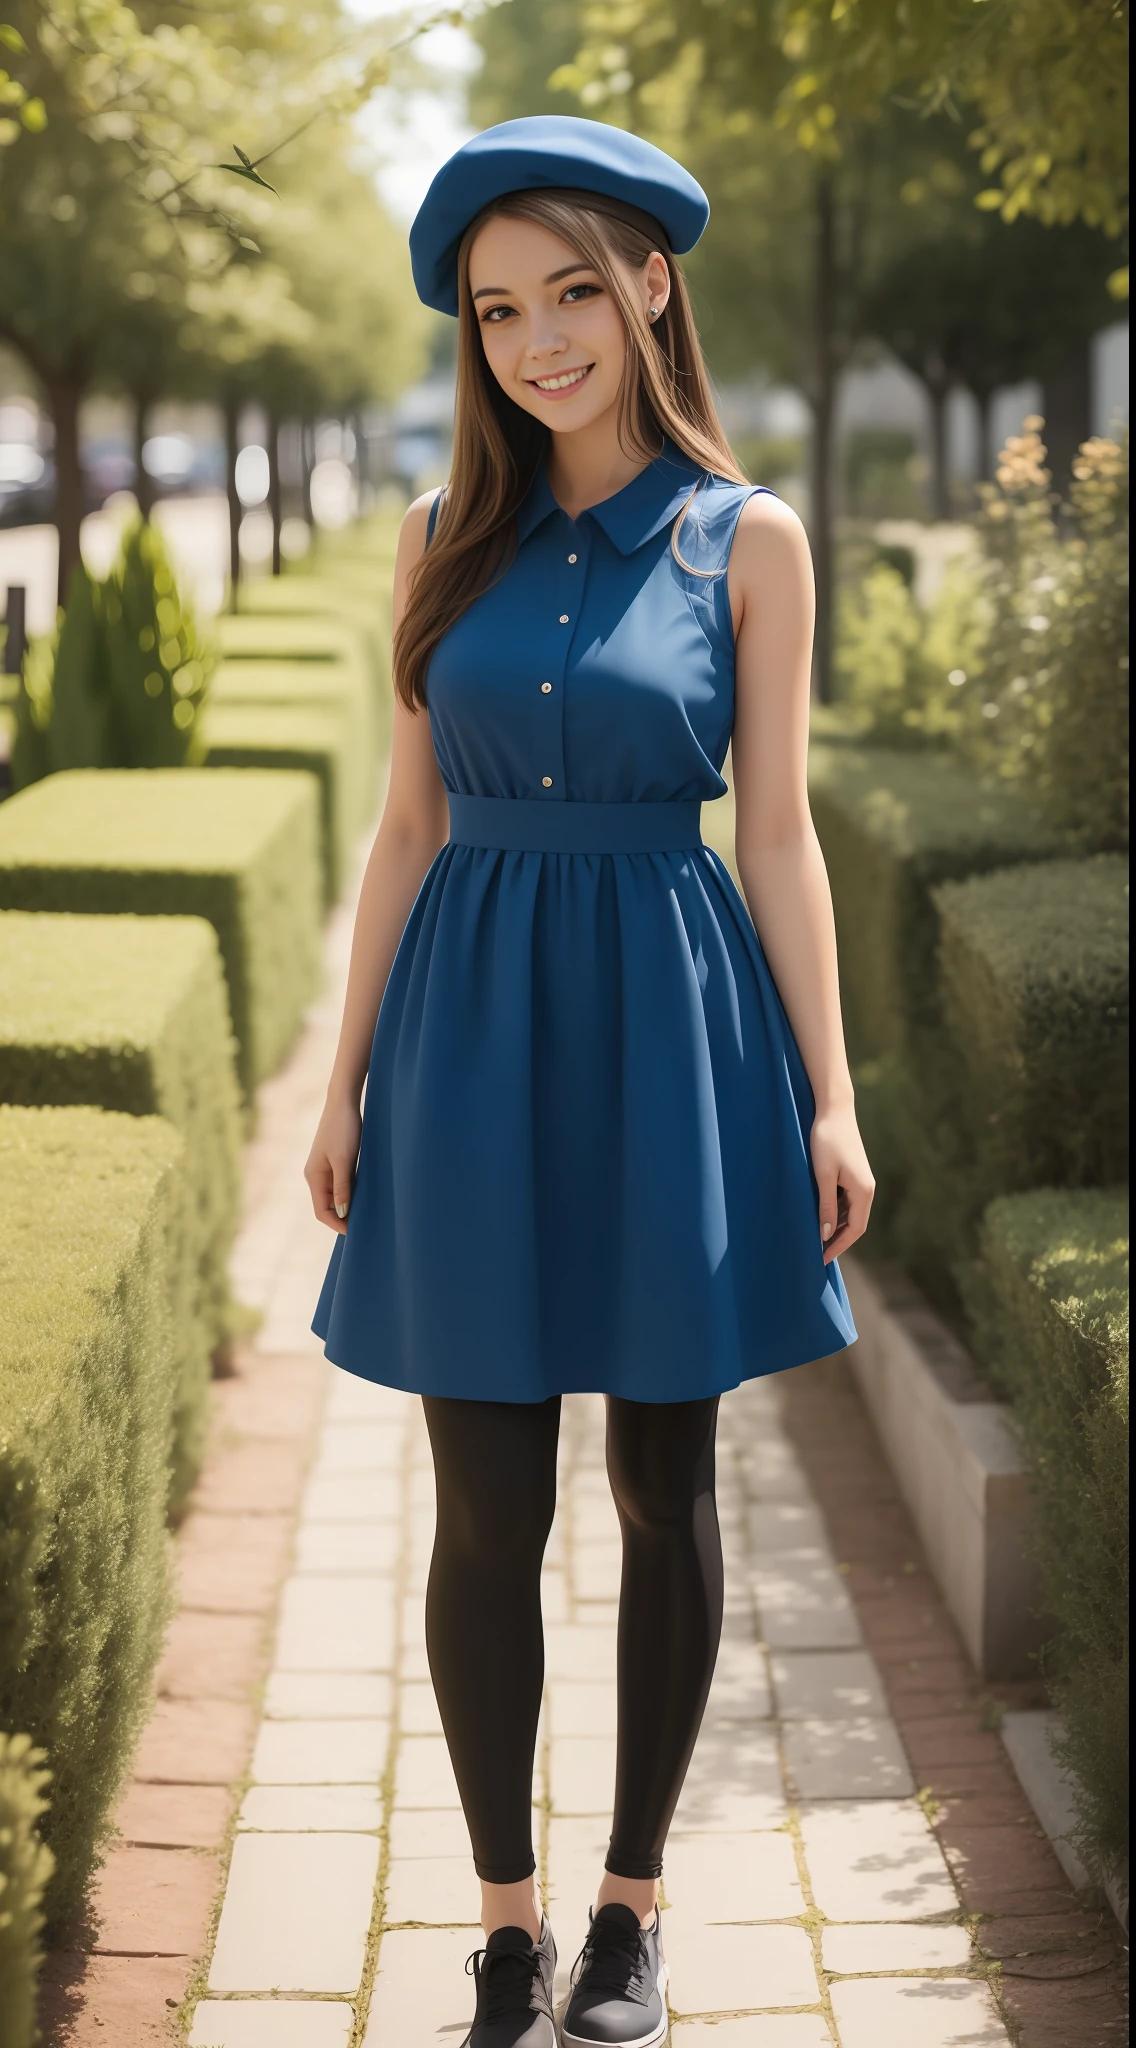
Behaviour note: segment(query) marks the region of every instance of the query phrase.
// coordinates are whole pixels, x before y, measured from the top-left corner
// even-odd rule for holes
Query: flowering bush
[[[976,759],[1031,786],[1049,817],[1090,847],[1121,848],[1128,843],[1128,444],[1098,437],[1085,443],[1074,465],[1074,482],[1064,508],[1051,493],[1037,416],[1004,449],[995,484],[986,486],[980,528],[986,637],[967,698],[964,744]]]
[[[837,671],[842,695],[863,735],[889,745],[952,744],[978,767],[1023,785],[1049,819],[1087,849],[1119,849],[1128,844],[1128,444],[1097,437],[1082,445],[1065,505],[1052,494],[1040,419],[1032,415],[1002,451],[995,484],[983,485],[974,556],[954,565],[930,610],[924,612],[897,572],[879,563],[843,598],[838,615]]]

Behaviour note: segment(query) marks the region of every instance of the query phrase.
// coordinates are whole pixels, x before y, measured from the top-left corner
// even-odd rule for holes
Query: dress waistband
[[[701,846],[700,800],[665,802],[602,803],[487,798],[449,793],[450,841],[477,848],[555,853],[605,854],[691,850]]]

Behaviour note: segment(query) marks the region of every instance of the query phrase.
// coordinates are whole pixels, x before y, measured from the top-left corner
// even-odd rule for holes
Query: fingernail
[[[830,1223],[824,1223],[821,1228],[822,1240],[827,1241],[833,1233],[834,1226]]]
[[[347,1204],[336,1201],[334,1205],[336,1214],[341,1220],[346,1218],[347,1214]]]

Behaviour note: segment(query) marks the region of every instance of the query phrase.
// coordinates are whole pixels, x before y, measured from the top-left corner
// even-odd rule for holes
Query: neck
[[[548,483],[557,502],[571,518],[615,495],[648,466],[642,457],[624,451],[618,433],[618,406],[613,406],[588,426],[569,433],[553,433],[547,464]]]

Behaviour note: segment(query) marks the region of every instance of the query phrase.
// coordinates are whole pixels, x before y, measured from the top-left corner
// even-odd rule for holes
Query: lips
[[[585,365],[547,377],[526,380],[532,389],[539,390],[543,397],[558,398],[580,387],[590,374],[594,365]]]

